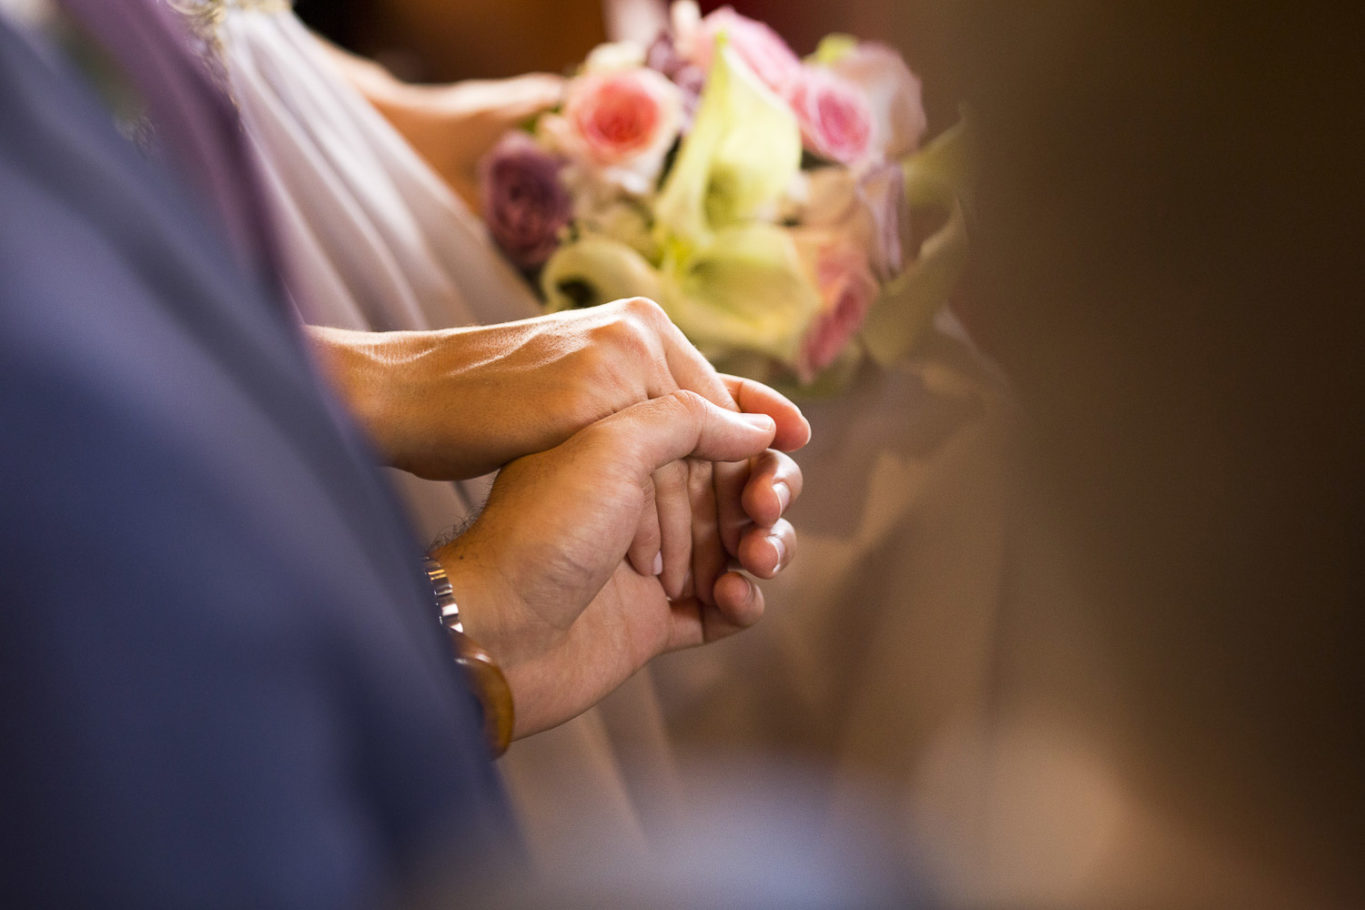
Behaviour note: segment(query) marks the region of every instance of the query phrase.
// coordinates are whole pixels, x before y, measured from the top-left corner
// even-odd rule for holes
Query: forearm
[[[353,416],[369,434],[388,465],[414,471],[414,436],[418,434],[413,409],[424,398],[421,377],[427,370],[426,362],[440,351],[447,360],[450,356],[446,336],[459,330],[420,332],[364,332],[308,325],[306,332],[320,366]]]
[[[478,476],[498,468],[510,460],[553,447],[579,429],[629,404],[649,397],[644,388],[613,388],[588,369],[574,366],[580,360],[592,365],[603,360],[589,333],[560,332],[558,320],[544,317],[514,323],[407,332],[364,332],[310,326],[308,332],[322,367],[355,417],[371,435],[388,464],[426,478],[448,480]]]
[[[318,36],[318,43],[341,77],[369,101],[382,109],[390,106],[399,107],[411,106],[423,91],[430,91],[432,87],[411,84],[398,79],[380,64],[345,50]]]
[[[450,187],[472,207],[477,209],[477,166],[480,159],[504,133],[528,117],[559,102],[562,84],[560,77],[543,74],[530,74],[509,79],[468,81],[441,85],[422,85],[403,82],[372,61],[351,54],[324,41],[322,45],[341,77],[359,91]]]

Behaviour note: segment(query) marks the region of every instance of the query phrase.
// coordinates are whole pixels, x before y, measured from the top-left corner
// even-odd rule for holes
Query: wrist
[[[516,707],[512,736],[514,740],[555,725],[564,717],[554,713],[553,701],[566,682],[564,675],[550,670],[545,658],[563,638],[565,630],[549,628],[527,605],[518,589],[498,564],[494,543],[482,544],[478,524],[459,538],[431,553],[445,570],[460,606],[460,615],[467,636],[483,645],[505,675]]]
[[[485,558],[476,542],[477,530],[471,529],[456,539],[432,551],[429,556],[443,571],[458,602],[461,623],[466,634],[478,641],[493,655],[504,672],[514,671],[519,658],[514,636],[507,634],[507,627],[515,628],[518,600],[516,593],[501,580],[500,570],[493,561]]]
[[[429,555],[424,563],[432,589],[438,620],[445,629],[450,640],[454,660],[465,672],[481,708],[484,737],[495,759],[503,754],[510,743],[515,725],[515,707],[511,689],[500,667],[490,654],[465,629],[458,601],[454,594],[454,587],[441,564]]]

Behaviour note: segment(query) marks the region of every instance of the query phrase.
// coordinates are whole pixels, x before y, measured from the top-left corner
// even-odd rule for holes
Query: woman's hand
[[[461,479],[482,475],[518,457],[551,448],[588,425],[633,404],[686,388],[724,408],[767,414],[778,424],[774,447],[791,452],[809,441],[809,426],[794,403],[757,382],[721,377],[653,302],[638,297],[588,309],[569,311],[503,324],[418,332],[364,332],[314,327],[308,329],[325,368],[391,465],[429,479]]]

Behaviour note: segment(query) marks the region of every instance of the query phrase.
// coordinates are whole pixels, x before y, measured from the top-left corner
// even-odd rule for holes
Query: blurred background
[[[532,71],[564,72],[583,60],[590,49],[607,36],[601,0],[300,0],[295,9],[308,24],[342,45],[382,61],[406,78],[427,82],[510,76]],[[741,0],[727,4],[706,0],[699,3],[703,14],[724,5],[772,25],[800,56],[812,52],[821,37],[835,31],[889,42],[899,48],[924,80],[926,106],[931,125],[953,123],[958,99],[953,74],[951,44],[946,33],[951,24],[935,0],[865,0],[843,4],[774,0]]]
[[[1365,203],[1361,12],[1331,3],[1190,4],[861,0],[842,4],[760,0],[731,4],[778,29],[801,55],[832,30],[893,44],[923,79],[931,134],[950,125],[967,102],[980,140],[969,301],[976,340],[1007,378],[1017,415],[975,414],[996,429],[973,437],[975,472],[927,479],[941,512],[969,514],[983,485],[1000,485],[990,519],[951,527],[956,539],[920,525],[886,541],[919,554],[921,574],[982,547],[987,528],[1002,535],[989,615],[946,611],[931,625],[843,616],[840,631],[864,624],[847,687],[847,732],[788,733],[785,744],[834,767],[886,782],[889,804],[914,817],[908,838],[950,903],[973,906],[1126,906],[1357,907],[1365,904],[1360,611],[1365,604],[1365,282],[1359,265]],[[326,34],[414,79],[433,81],[565,70],[605,36],[600,1],[355,0],[298,3],[298,12]],[[974,685],[944,694],[948,652]],[[907,459],[930,460],[908,440]],[[859,703],[857,686],[881,692]],[[742,741],[743,722],[724,731]]]

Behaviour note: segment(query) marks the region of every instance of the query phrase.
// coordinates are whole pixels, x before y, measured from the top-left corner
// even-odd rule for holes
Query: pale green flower
[[[707,245],[713,231],[758,217],[775,205],[799,169],[802,137],[794,114],[783,100],[766,87],[727,46],[722,35],[691,131],[683,141],[656,206],[656,229],[665,245],[685,251]]]
[[[903,162],[904,190],[912,209],[936,209],[948,215],[942,227],[923,242],[913,263],[884,289],[883,295],[870,311],[862,331],[863,342],[872,358],[885,366],[907,354],[951,295],[966,267],[968,256],[967,214],[971,205],[970,132],[966,119]]]
[[[623,243],[601,236],[589,235],[559,248],[546,264],[541,276],[541,284],[548,310],[557,311],[576,307],[597,305],[628,297],[641,296],[659,300],[662,288],[659,274],[640,253]]]
[[[677,325],[703,352],[713,356],[740,350],[757,351],[789,364],[795,361],[803,335],[821,306],[821,297],[805,271],[789,231],[772,225],[758,223],[722,228],[688,257],[666,261],[663,269],[661,305]]]
[[[813,64],[823,66],[830,66],[844,59],[854,53],[860,43],[856,37],[842,33],[832,33],[827,35],[821,40],[813,54],[808,57],[807,61]]]

